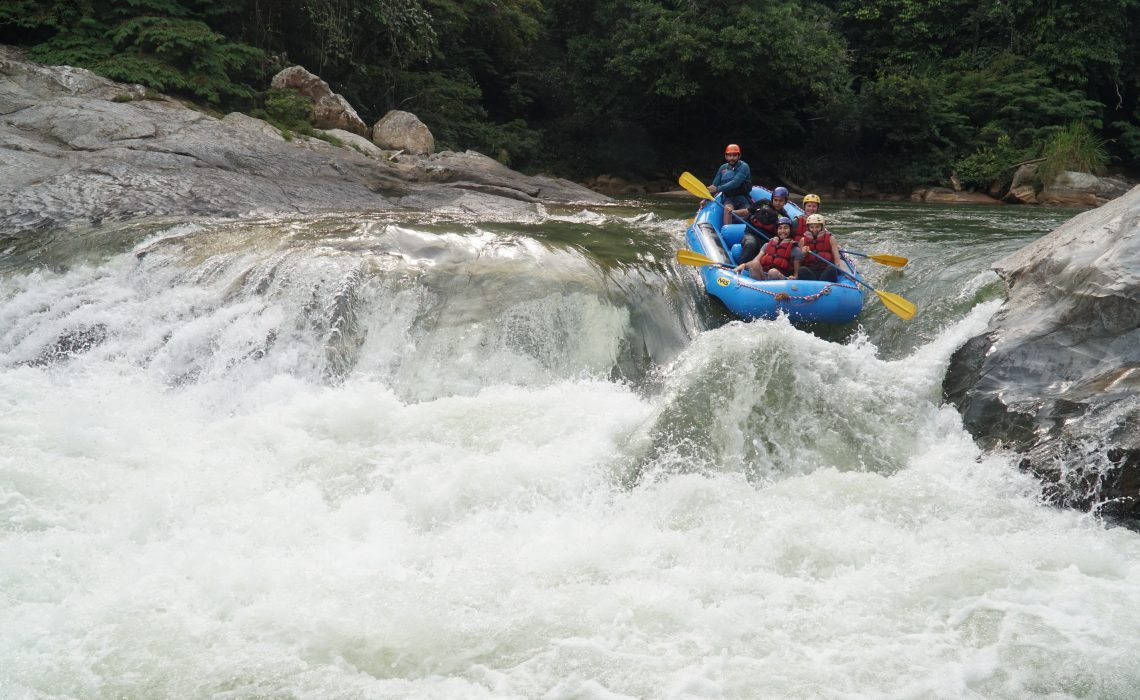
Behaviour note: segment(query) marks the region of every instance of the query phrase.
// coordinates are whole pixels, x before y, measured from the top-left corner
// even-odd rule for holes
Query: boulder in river
[[[1038,202],[1044,204],[1086,206],[1095,206],[1099,203],[1096,193],[1098,185],[1098,178],[1094,175],[1087,173],[1071,171],[1064,171],[1040,192],[1037,198]]]
[[[1008,298],[983,334],[972,339],[954,355],[943,386],[945,397],[959,407],[965,425],[984,446],[1008,448],[1022,454],[1021,465],[1047,482],[1046,495],[1051,501],[1129,518],[1140,518],[1140,186],[1124,196],[1071,219],[1050,234],[997,262],[994,268],[1007,285]]]
[[[984,193],[976,192],[956,191],[950,188],[934,187],[923,190],[919,190],[912,194],[911,201],[918,201],[929,203],[974,204],[998,204],[998,200]]]
[[[280,71],[271,79],[271,87],[279,89],[289,89],[310,98],[313,103],[309,116],[310,122],[319,129],[339,129],[367,137],[369,133],[368,127],[355,110],[343,96],[332,91],[327,82],[300,66],[291,66]]]
[[[1004,201],[1015,204],[1038,204],[1037,198],[1036,177],[1038,169],[1038,163],[1026,163],[1019,166],[1014,173],[1008,192],[1004,197]]]
[[[418,155],[429,155],[434,152],[434,137],[429,129],[413,114],[399,110],[392,110],[387,113],[374,125],[372,139],[377,146],[384,149],[401,150]]]

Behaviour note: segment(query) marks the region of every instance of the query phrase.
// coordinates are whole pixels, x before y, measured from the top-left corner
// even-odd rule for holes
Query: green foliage
[[[779,169],[782,154],[802,144],[809,135],[808,123],[842,96],[848,82],[846,47],[831,25],[833,16],[826,6],[811,1],[794,3],[782,0],[705,4],[640,0],[571,3],[564,13],[554,14],[551,21],[575,27],[564,40],[566,62],[555,62],[545,77],[546,91],[537,102],[545,108],[541,125],[549,145],[562,159],[605,163],[608,173],[616,165],[633,175],[690,167],[696,156],[706,161],[729,141],[740,142],[753,169]]]
[[[1140,119],[1135,119],[1132,122],[1120,121],[1112,123],[1112,128],[1118,132],[1119,136],[1117,140],[1120,144],[1125,157],[1134,162],[1140,163]]]
[[[1014,145],[1023,148],[1041,144],[1057,127],[1070,122],[1086,120],[1100,125],[1096,115],[1104,107],[1077,90],[1058,88],[1040,66],[1032,65],[1012,53],[1004,52],[996,55],[983,67],[956,71],[948,87],[953,91],[971,123],[976,125],[991,124],[1010,136]]]
[[[288,140],[292,140],[294,132],[309,136],[320,136],[314,130],[308,119],[313,103],[311,98],[287,89],[268,89],[261,98],[262,106],[251,110],[250,115],[267,121],[279,130]]]
[[[1027,158],[1027,152],[1014,146],[1010,137],[998,130],[994,145],[983,145],[972,153],[958,159],[953,168],[964,187],[986,191],[995,185],[1007,187],[1012,179],[1013,166]],[[989,131],[997,131],[991,124]]]
[[[345,143],[340,139],[330,134],[322,132],[314,132],[313,137],[326,142],[334,146],[340,147],[344,147]],[[361,149],[355,149],[359,151]]]
[[[288,135],[312,132],[293,96],[262,92],[271,72],[298,63],[319,74],[370,122],[394,107],[414,111],[432,130],[441,148],[480,150],[516,167],[555,166],[565,174],[661,175],[716,165],[725,142],[740,142],[757,178],[783,176],[809,183],[868,181],[891,190],[944,181],[953,170],[971,187],[985,188],[1008,177],[1008,165],[1041,153],[1047,142],[1061,168],[1097,149],[1078,144],[1072,124],[1079,123],[1123,164],[1140,168],[1140,0],[1092,0],[1081,4],[1010,0],[988,3],[963,0],[311,0],[8,0],[0,4],[0,40],[24,44],[39,60],[88,67],[102,74],[228,108],[254,106]]]
[[[265,93],[264,102],[264,109],[270,120],[287,128],[295,130],[299,130],[308,124],[308,117],[313,105],[312,99],[288,89],[270,89]]]
[[[26,30],[40,30],[44,29],[57,30],[65,25],[68,15],[74,12],[75,3],[67,0],[6,0],[0,7],[0,26],[11,26]]]
[[[306,61],[316,72],[323,73],[331,66],[336,72],[382,58],[395,67],[403,67],[427,58],[437,49],[437,37],[431,17],[419,0],[309,0],[290,10],[282,10],[285,22],[296,23],[299,33],[288,35],[286,43],[290,51],[306,57]]]
[[[173,0],[89,0],[69,7],[66,3],[23,0],[16,8],[26,12],[17,17],[9,7],[0,12],[0,23],[54,32],[51,37],[30,49],[31,57],[45,62],[85,67],[115,80],[138,83],[160,90],[191,96],[213,103],[251,97],[255,91],[247,84],[263,54],[256,49],[231,40],[205,23],[192,7]]]
[[[1109,159],[1105,141],[1094,133],[1086,122],[1073,122],[1055,132],[1045,145],[1043,153],[1044,160],[1038,168],[1037,177],[1043,185],[1049,185],[1062,171],[1074,171],[1098,174],[1102,172]]]
[[[407,106],[432,129],[437,148],[459,150],[472,148],[496,158],[505,164],[518,164],[534,157],[539,149],[540,135],[521,119],[501,124],[490,121],[479,100],[481,92],[475,80],[467,73],[460,71],[440,71],[431,73],[403,74],[402,78],[412,83],[405,88],[417,90],[409,99]]]

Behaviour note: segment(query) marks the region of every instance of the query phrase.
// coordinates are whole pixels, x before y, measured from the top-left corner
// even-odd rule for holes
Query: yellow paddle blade
[[[899,268],[905,267],[909,262],[908,258],[900,256],[888,254],[876,254],[865,256],[873,261],[890,267]]]
[[[712,195],[708,192],[708,188],[698,179],[690,173],[686,171],[681,174],[678,181],[681,186],[686,190],[698,197],[711,200],[713,199]]]
[[[718,265],[721,264],[705,256],[689,250],[678,250],[676,254],[677,260],[682,264],[696,266]]]
[[[901,318],[905,320],[909,320],[915,315],[917,308],[913,303],[896,294],[877,290],[873,290],[886,307]]]

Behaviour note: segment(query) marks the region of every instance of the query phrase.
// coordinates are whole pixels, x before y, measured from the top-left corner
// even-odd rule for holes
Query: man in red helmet
[[[732,223],[732,210],[746,208],[750,203],[749,195],[752,189],[751,173],[748,164],[741,159],[741,151],[738,144],[729,144],[725,150],[726,163],[721,165],[708,188],[711,195],[721,194],[724,207],[724,224]]]

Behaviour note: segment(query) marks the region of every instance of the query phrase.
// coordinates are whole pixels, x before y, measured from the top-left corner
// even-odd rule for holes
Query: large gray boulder
[[[970,204],[999,204],[998,200],[984,193],[974,192],[956,191],[950,188],[934,187],[912,193],[911,200],[929,203]]]
[[[310,98],[313,102],[308,119],[318,129],[339,129],[367,137],[369,133],[368,127],[345,98],[339,94],[333,92],[327,83],[301,66],[291,66],[277,73],[271,80],[271,87],[278,89],[288,89]]]
[[[343,143],[345,147],[351,148],[365,155],[380,158],[386,157],[386,153],[378,147],[370,140],[357,134],[345,131],[341,129],[330,129],[320,131],[325,135],[337,140]]]
[[[399,110],[390,110],[373,127],[372,139],[374,143],[382,149],[401,150],[418,155],[431,155],[434,151],[434,138],[428,127],[413,114]]]
[[[1009,190],[1003,199],[1009,203],[1032,204],[1037,203],[1037,193],[1035,184],[1038,167],[1037,163],[1027,163],[1020,165],[1013,175]]]
[[[1134,518],[1140,517],[1140,191],[1139,187],[1101,207],[1078,215],[1048,235],[996,263],[994,268],[1008,286],[1008,299],[983,334],[969,341],[953,358],[943,387],[946,398],[960,407],[966,427],[987,447],[1006,447],[1023,454],[1022,466],[1045,478],[1052,501]]]
[[[1065,171],[1060,174],[1038,194],[1037,201],[1042,204],[1088,206],[1095,206],[1099,203],[1097,198],[1098,178],[1094,175],[1087,173],[1071,171]]]
[[[1095,193],[1099,201],[1104,202],[1121,197],[1130,190],[1133,185],[1129,182],[1119,178],[1107,177],[1099,177],[1096,186]]]

